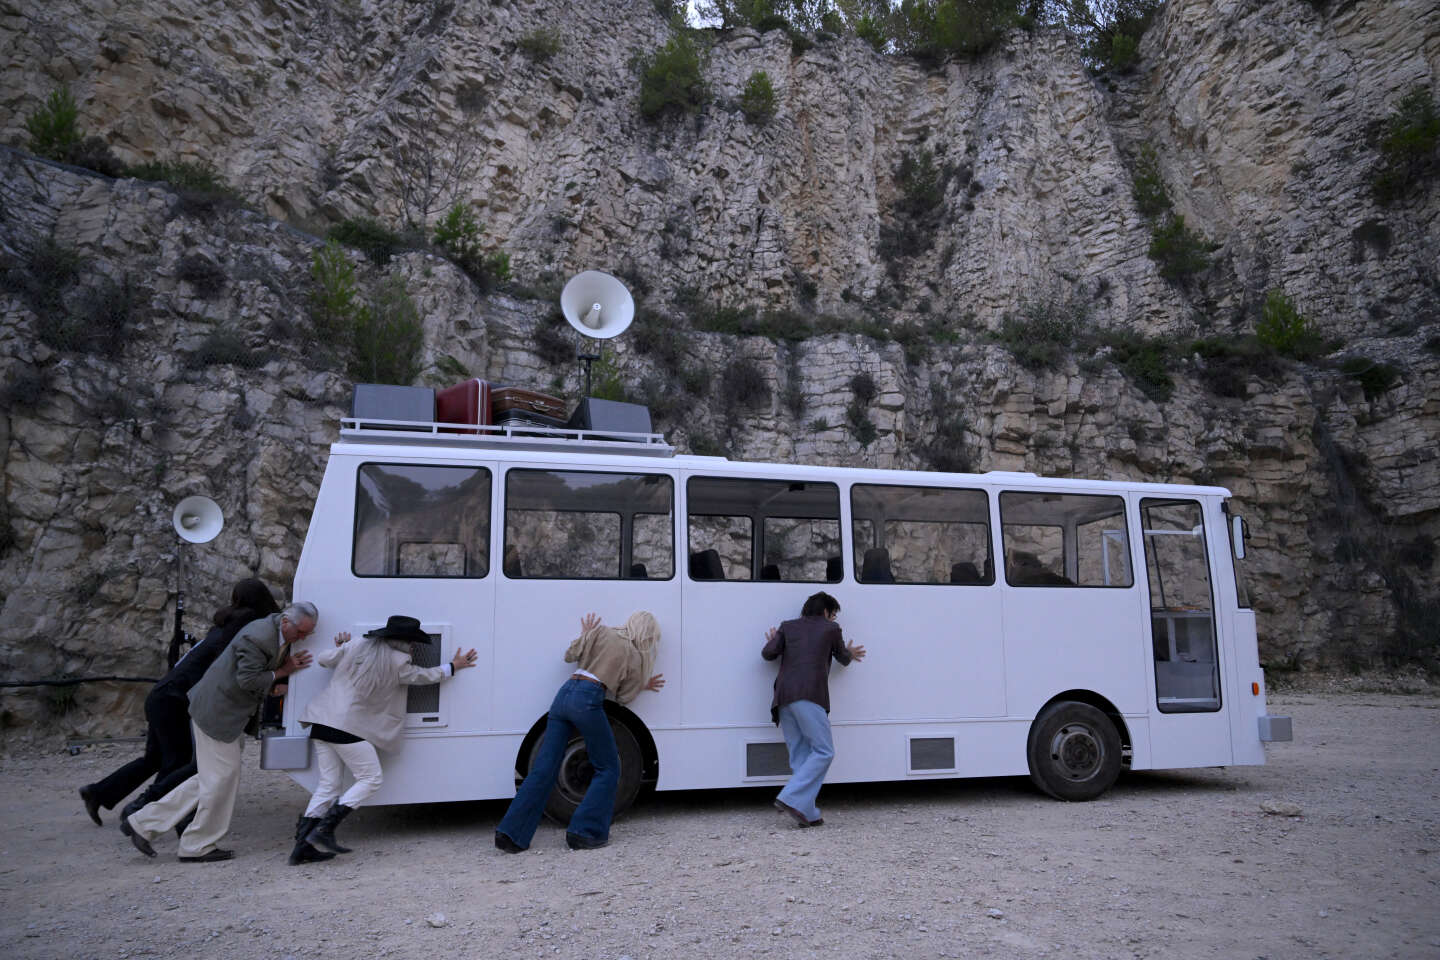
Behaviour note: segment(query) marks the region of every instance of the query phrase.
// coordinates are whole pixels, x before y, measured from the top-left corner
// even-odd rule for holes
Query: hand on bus
[[[643,689],[657,692],[666,684],[662,674],[656,674],[649,679]]]
[[[582,618],[582,634],[589,631],[597,626],[602,622],[600,617],[593,612],[586,615]]]
[[[476,665],[477,655],[476,650],[472,648],[467,652],[463,654],[458,647],[451,661],[453,671],[457,672],[467,667],[472,667]]]
[[[342,631],[335,636],[334,641],[335,646],[339,647],[350,640],[351,636],[348,632]]]
[[[302,651],[287,656],[282,664],[274,673],[277,680],[309,666],[313,656],[307,651]]]
[[[866,651],[864,646],[849,642],[846,642],[846,650],[854,661],[860,661],[864,659]]]
[[[778,628],[770,627],[766,633],[766,639],[767,643],[773,643],[778,633]]]

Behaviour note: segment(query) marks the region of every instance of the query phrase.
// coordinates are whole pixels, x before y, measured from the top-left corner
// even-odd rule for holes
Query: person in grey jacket
[[[769,630],[761,655],[767,662],[780,658],[780,668],[775,681],[771,712],[773,720],[781,727],[787,746],[792,776],[774,802],[777,809],[792,816],[802,828],[824,824],[815,800],[834,755],[829,720],[828,675],[832,658],[843,665],[864,659],[865,647],[844,641],[836,617],[841,606],[834,597],[822,591],[810,596],[802,607],[802,616]]]
[[[315,658],[318,666],[334,669],[328,684],[310,701],[301,717],[301,723],[308,726],[320,773],[319,783],[297,824],[296,843],[288,861],[292,865],[326,859],[351,850],[337,842],[334,832],[338,824],[382,785],[382,772],[377,749],[392,751],[402,746],[406,709],[405,685],[438,683],[460,670],[475,665],[477,654],[474,648],[464,653],[457,649],[450,663],[424,669],[413,664],[412,645],[434,642],[414,617],[391,615],[384,627],[366,633],[360,641],[352,642],[348,631],[336,635],[333,648]],[[355,779],[353,785],[341,796],[341,776],[347,767]]]
[[[172,828],[194,807],[195,817],[180,839],[179,860],[187,862],[205,862],[231,859],[234,853],[217,845],[228,831],[239,786],[244,734],[275,682],[309,665],[311,658],[309,652],[291,653],[291,646],[312,633],[319,615],[313,604],[296,601],[277,614],[252,621],[241,630],[190,691],[189,698],[197,774],[161,798],[122,819],[122,827],[138,850],[150,857],[156,856],[151,842]]]

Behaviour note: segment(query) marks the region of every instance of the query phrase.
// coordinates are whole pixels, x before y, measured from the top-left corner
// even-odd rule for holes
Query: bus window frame
[[[1005,564],[1005,582],[1007,586],[1023,589],[1028,588],[1126,590],[1135,588],[1138,579],[1133,568],[1133,546],[1130,542],[1129,519],[1131,507],[1123,493],[1098,493],[1067,490],[1012,489],[997,490],[996,504],[1000,514],[1001,539],[1000,558]],[[1124,533],[1126,540],[1124,555],[1127,562],[1128,583],[1115,584],[1071,582],[1042,584],[1032,583],[1016,583],[1011,579],[1012,566],[1008,558],[1008,547],[1005,541],[1006,527],[1056,527],[1061,530],[1062,546],[1062,562],[1068,566],[1073,550],[1077,572],[1079,567],[1079,527],[1112,517],[1119,517],[1119,529]],[[1025,496],[1075,497],[1114,500],[1120,504],[1118,513],[1102,513],[1083,519],[1077,516],[1072,524],[1058,523],[1039,523],[1031,521],[1005,521],[1005,497],[1011,494]],[[1069,533],[1070,528],[1078,532],[1073,538]]]
[[[500,514],[505,521],[502,525],[501,554],[503,558],[508,547],[508,518],[510,514],[510,477],[516,473],[584,474],[619,477],[658,477],[670,482],[668,514],[645,510],[632,511],[630,550],[632,565],[634,561],[633,517],[642,516],[670,516],[669,541],[671,553],[671,574],[663,578],[657,576],[633,577],[624,574],[625,551],[624,516],[623,511],[593,510],[547,510],[551,513],[579,513],[601,516],[616,516],[619,524],[620,553],[617,557],[617,575],[600,577],[521,575],[503,574],[507,580],[522,581],[550,581],[664,583],[673,580],[676,575],[675,548],[675,519],[677,504],[675,476],[669,473],[628,470],[588,469],[556,466],[511,466],[504,470],[505,483],[500,493]],[[517,507],[516,513],[533,513],[548,512],[536,508]]]
[[[687,581],[695,583],[801,584],[832,584],[844,581],[844,553],[846,544],[842,490],[839,481],[790,478],[770,476],[740,476],[706,473],[694,473],[685,477],[685,530]],[[807,521],[833,521],[836,525],[836,539],[839,546],[842,568],[840,580],[763,579],[756,575],[758,568],[754,558],[764,555],[765,537],[765,521],[772,519]],[[694,509],[691,486],[696,480],[747,483],[802,485],[809,487],[828,487],[834,490],[835,516],[810,516],[762,512],[751,514],[723,513]],[[691,521],[693,517],[710,517],[744,519],[750,523],[750,576],[743,579],[724,577],[717,579],[694,578],[688,559],[699,551],[691,552]]]
[[[351,532],[351,575],[360,579],[407,580],[451,580],[484,581],[491,576],[492,568],[490,551],[493,545],[494,522],[495,472],[491,467],[481,464],[463,464],[404,461],[367,461],[360,462],[356,467],[354,478],[354,496]],[[489,495],[486,499],[487,521],[484,548],[475,554],[485,562],[485,572],[478,576],[472,575],[359,573],[356,569],[356,545],[360,530],[360,500],[359,491],[361,474],[368,466],[483,471],[487,476],[490,487]],[[404,543],[436,543],[437,541],[412,541]]]
[[[849,558],[854,570],[854,579],[857,584],[865,586],[934,586],[957,587],[993,587],[997,583],[994,533],[992,523],[990,490],[986,488],[894,483],[888,484],[860,482],[850,483],[850,547]],[[985,560],[989,560],[991,572],[989,579],[984,579],[984,565],[981,566],[981,581],[973,583],[958,583],[951,581],[885,581],[861,579],[861,571],[855,560],[857,539],[855,528],[857,517],[855,502],[855,490],[860,487],[872,489],[927,490],[980,494],[984,502],[983,521],[938,521],[916,520],[903,522],[946,524],[983,525],[986,533]],[[874,531],[880,531],[873,516],[865,516],[862,521],[870,524]],[[872,534],[872,544],[876,537]]]

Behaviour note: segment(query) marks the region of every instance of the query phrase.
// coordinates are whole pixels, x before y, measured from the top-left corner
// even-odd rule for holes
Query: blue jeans
[[[778,711],[780,726],[786,741],[792,775],[777,799],[798,811],[810,821],[818,820],[821,815],[815,801],[834,755],[830,726],[827,713],[822,706],[810,701],[800,700],[781,706]]]
[[[620,763],[613,733],[604,710],[604,689],[600,684],[573,676],[560,689],[551,705],[540,751],[496,830],[522,848],[528,847],[543,814],[546,801],[553,788],[566,746],[574,730],[578,730],[584,740],[594,774],[584,796],[567,827],[567,833],[598,842],[607,842],[618,784]]]

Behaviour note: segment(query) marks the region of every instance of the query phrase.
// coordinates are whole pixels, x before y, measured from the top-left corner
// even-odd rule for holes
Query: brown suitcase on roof
[[[566,409],[563,401],[556,397],[517,387],[496,387],[491,392],[491,398],[493,417],[492,422],[501,423],[504,414],[512,410],[543,414],[549,417],[559,418],[563,421],[566,417]]]

